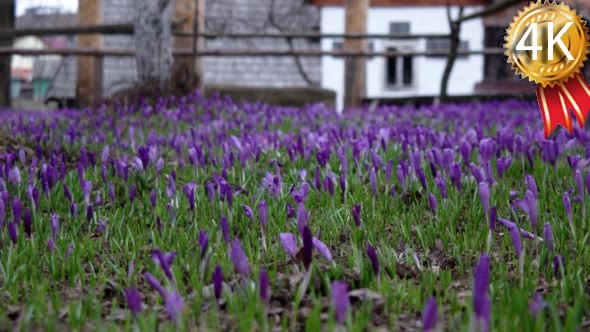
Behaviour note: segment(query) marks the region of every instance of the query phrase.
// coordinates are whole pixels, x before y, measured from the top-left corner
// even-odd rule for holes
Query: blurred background
[[[503,48],[505,31],[514,17],[530,1],[516,0],[142,0],[0,0],[0,107],[35,109],[62,107],[84,107],[115,99],[131,102],[139,96],[153,92],[179,95],[199,88],[205,94],[217,93],[226,94],[237,100],[258,101],[297,106],[310,102],[327,102],[339,110],[367,103],[387,103],[398,104],[510,98],[534,99],[534,85],[517,77],[506,62]],[[570,0],[568,4],[585,17],[590,16],[590,1]]]

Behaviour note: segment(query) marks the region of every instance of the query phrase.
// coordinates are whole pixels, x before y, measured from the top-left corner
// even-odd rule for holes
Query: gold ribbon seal
[[[573,125],[570,109],[574,112],[581,129],[584,124],[590,109],[590,88],[580,73],[588,54],[589,36],[585,21],[575,11],[566,5],[553,2],[545,2],[540,0],[532,3],[517,15],[507,31],[505,48],[508,59],[516,73],[538,84],[537,95],[544,123],[545,138],[549,136],[556,128],[559,123],[572,133]]]

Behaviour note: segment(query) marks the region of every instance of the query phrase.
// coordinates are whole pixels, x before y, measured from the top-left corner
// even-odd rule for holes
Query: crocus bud
[[[17,235],[17,227],[15,222],[9,221],[8,224],[8,233],[11,240],[14,245],[18,244],[17,243],[18,238]]]
[[[428,299],[424,307],[422,315],[423,327],[423,332],[430,332],[434,331],[437,323],[438,317],[438,311],[436,299],[432,296],[428,298]]]
[[[235,269],[238,273],[244,277],[251,277],[251,272],[248,260],[246,255],[242,247],[241,243],[239,239],[235,239],[232,243],[230,251],[230,256],[232,260]]]
[[[221,298],[223,286],[223,274],[221,266],[217,264],[214,270],[213,274],[213,278],[214,294],[216,299],[218,300]]]
[[[332,298],[335,310],[335,318],[337,322],[341,325],[345,323],[346,318],[348,310],[349,304],[348,283],[341,281],[336,281],[331,284],[331,288]]]
[[[259,292],[260,298],[262,302],[268,305],[270,301],[271,293],[271,291],[269,283],[269,278],[267,273],[263,266],[261,268],[259,274]]]
[[[352,213],[354,221],[357,227],[360,227],[361,222],[360,219],[361,205],[357,203],[352,208]]]
[[[547,246],[548,252],[550,254],[551,254],[553,247],[554,242],[551,225],[549,222],[546,222],[544,226],[544,233],[543,231],[544,236],[544,240]]]
[[[432,212],[436,214],[437,208],[437,201],[435,195],[429,192],[428,194],[430,206],[430,208],[434,211]]]
[[[280,233],[279,236],[280,241],[283,249],[288,255],[292,257],[295,256],[297,248],[297,240],[294,234],[290,233]]]
[[[368,256],[370,260],[372,265],[373,271],[376,274],[374,275],[379,275],[380,269],[378,258],[375,250],[372,245],[368,245],[367,250],[367,256]]]

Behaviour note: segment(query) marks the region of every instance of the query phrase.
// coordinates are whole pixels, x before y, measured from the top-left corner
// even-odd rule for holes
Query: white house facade
[[[415,96],[437,96],[440,92],[441,80],[446,63],[446,56],[407,56],[402,57],[376,57],[368,58],[366,64],[366,98],[393,98]],[[393,6],[370,6],[367,16],[367,34],[450,34],[450,28],[448,23],[446,6],[419,5]],[[480,55],[458,57],[450,77],[448,93],[452,95],[466,95],[472,93],[476,84],[482,80],[484,60]],[[450,41],[446,39],[422,39],[409,40],[379,39],[369,40],[369,49],[378,52],[405,52],[444,51],[448,50]],[[338,109],[342,109],[344,85],[344,59],[326,56],[322,60],[322,87],[336,91]],[[345,33],[345,7],[337,5],[321,6],[320,17],[321,33]],[[479,50],[484,49],[484,26],[481,19],[475,19],[466,22],[462,25],[460,37],[461,42],[460,49]],[[342,47],[343,41],[324,39],[321,46],[324,51],[337,50]],[[483,5],[465,6],[464,15],[481,10]],[[452,6],[453,18],[458,14],[459,6]]]

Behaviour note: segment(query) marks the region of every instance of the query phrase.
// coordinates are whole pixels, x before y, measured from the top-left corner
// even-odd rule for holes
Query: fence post
[[[350,107],[360,106],[366,94],[366,58],[362,57],[347,57],[345,60],[344,105]],[[345,23],[345,33],[350,34],[366,34],[366,23],[368,7],[368,0],[346,0]],[[348,51],[367,52],[368,41],[364,38],[360,39],[345,39],[344,44],[344,50]]]
[[[0,107],[9,107],[11,104],[11,96],[10,92],[11,80],[11,58],[10,54],[5,56],[0,56]],[[0,28],[14,29],[15,24],[15,0],[0,0]],[[13,38],[6,38],[4,39],[0,39],[0,47],[13,47]]]
[[[102,76],[103,74],[102,57],[86,56],[79,56],[77,63],[77,72],[76,95],[79,106],[87,106],[102,98]],[[102,20],[102,0],[79,0],[78,21],[88,25],[100,24]],[[79,35],[77,41],[78,47],[91,48],[101,48],[101,42],[102,38],[100,34],[86,34],[84,35]]]

